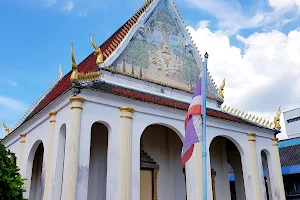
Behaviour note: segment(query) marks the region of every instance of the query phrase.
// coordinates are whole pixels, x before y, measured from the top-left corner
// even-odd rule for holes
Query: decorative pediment
[[[203,65],[202,59],[192,41],[173,4],[168,0],[156,0],[151,4],[148,12],[143,15],[135,27],[130,30],[127,37],[113,55],[105,62],[104,66],[108,69],[134,77],[156,83],[191,92],[195,86]],[[212,99],[222,101],[223,100],[210,78],[208,78],[207,96]]]

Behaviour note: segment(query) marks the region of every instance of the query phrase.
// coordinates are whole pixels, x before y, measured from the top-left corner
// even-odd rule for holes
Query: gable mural
[[[113,65],[119,70],[124,72],[128,72],[142,77],[151,79],[189,90],[191,89],[191,84],[195,85],[200,72],[196,62],[192,54],[185,46],[185,40],[177,24],[173,18],[169,7],[168,0],[163,0],[156,8],[145,24],[146,31],[142,36],[139,32],[132,40]]]

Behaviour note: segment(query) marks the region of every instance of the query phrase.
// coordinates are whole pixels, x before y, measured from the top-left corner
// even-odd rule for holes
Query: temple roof
[[[118,58],[123,58],[122,53],[126,52],[127,46],[131,48],[129,42],[131,42],[134,37],[140,37],[144,35],[137,27],[141,25],[139,21],[141,18],[145,21],[152,21],[143,19],[150,16],[151,12],[155,11],[157,5],[162,2],[168,3],[168,5],[171,9],[172,15],[176,15],[173,20],[176,19],[175,21],[183,35],[189,35],[184,27],[182,19],[174,4],[170,5],[170,0],[147,0],[143,6],[128,20],[110,37],[99,47],[103,55],[103,65],[96,64],[97,56],[94,52],[87,56],[78,66],[78,72],[84,73],[93,72],[104,70],[123,75],[141,79],[144,81],[150,82],[191,93],[193,90],[192,83],[190,88],[186,89],[174,84],[170,84],[149,78],[136,76],[135,73],[129,73],[123,70],[117,69],[115,65],[119,65],[122,60],[118,63]],[[106,84],[106,89],[103,89],[107,92],[143,101],[146,101],[183,110],[187,110],[189,106],[186,102],[182,102],[175,100],[148,94],[143,92],[121,87],[117,85],[110,84]],[[47,106],[51,102],[65,93],[72,87],[72,83],[70,79],[72,72],[72,70],[59,80],[59,82],[54,87],[47,91],[47,92],[30,113],[21,123],[24,123]],[[232,113],[225,111],[212,109],[208,108],[207,114],[210,116],[237,122],[264,128],[271,128],[250,121]],[[188,47],[190,54],[189,58],[195,59],[198,65],[202,65],[201,56],[198,54],[197,49],[193,43],[191,38],[185,38],[185,36],[181,38],[188,40],[186,47],[178,42],[178,46],[184,48]],[[223,103],[223,98],[218,91],[210,75],[208,78],[208,89],[207,94],[209,98],[218,102]],[[179,52],[174,59],[180,63],[179,56],[180,52]],[[97,88],[93,88],[99,90],[99,85],[104,85],[99,83]],[[177,31],[176,34],[180,35],[181,33]],[[128,66],[134,63],[127,63]],[[172,73],[171,76],[176,77]],[[19,127],[22,124],[18,124]],[[150,25],[145,24],[149,27]],[[195,62],[190,60],[188,61]]]

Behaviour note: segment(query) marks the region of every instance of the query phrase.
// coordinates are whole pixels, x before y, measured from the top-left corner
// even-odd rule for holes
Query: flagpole
[[[208,53],[206,52],[204,56],[205,60],[204,65],[204,72],[203,97],[203,126],[202,145],[202,179],[203,185],[202,183],[203,189],[203,200],[207,200],[207,160],[206,140],[206,106],[207,80],[207,67]]]

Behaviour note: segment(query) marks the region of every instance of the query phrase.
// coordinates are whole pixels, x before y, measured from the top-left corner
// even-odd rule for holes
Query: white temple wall
[[[100,122],[106,125],[108,132],[107,166],[106,197],[107,200],[118,200],[119,162],[120,142],[119,138],[120,134],[120,106],[131,107],[136,110],[133,114],[132,131],[132,200],[140,200],[140,138],[143,132],[149,125],[156,124],[164,125],[172,129],[182,140],[184,132],[184,119],[187,111],[184,111],[121,97],[93,91],[89,91],[83,90],[80,95],[86,99],[82,106],[83,106],[81,121],[80,143],[79,150],[79,168],[77,190],[77,199],[87,199],[88,193],[87,187],[88,183],[90,153],[91,131],[92,125],[96,122]],[[53,156],[51,176],[54,180],[59,151],[58,150],[59,132],[62,124],[66,124],[66,153],[68,150],[68,138],[70,114],[69,98],[72,96],[68,93],[56,100],[6,138],[3,144],[14,152],[19,156],[20,140],[20,134],[27,133],[23,157],[22,175],[25,179],[27,170],[25,170],[30,152],[36,141],[41,140],[44,146],[44,163],[47,159],[49,128],[49,112],[58,111],[56,119],[53,148]],[[217,136],[223,136],[234,142],[241,153],[242,167],[247,199],[252,199],[253,188],[251,178],[250,164],[248,159],[249,155],[247,133],[256,133],[257,158],[260,158],[260,150],[265,149],[269,151],[271,159],[273,155],[272,143],[271,140],[273,132],[268,130],[214,118],[208,116],[207,121],[207,151],[212,140]],[[195,160],[193,156],[186,166],[187,170],[187,189],[191,199],[195,199],[198,188],[195,188]],[[212,199],[210,160],[210,154],[208,150],[207,167],[207,185],[208,199]],[[273,174],[275,160],[270,159],[270,177],[274,185],[278,180]],[[276,195],[276,187],[272,191],[272,195]],[[64,169],[64,178],[68,170]],[[26,189],[30,185],[26,182]],[[65,154],[65,160],[67,160],[67,154]],[[52,180],[52,191],[54,187]],[[257,163],[262,163],[259,159]]]
[[[230,192],[230,188],[228,178],[227,156],[226,149],[226,144],[224,139],[222,138],[216,138],[212,143],[209,149],[210,149],[210,160],[211,168],[215,171],[216,171],[215,183],[216,189],[216,199],[229,200],[231,200]]]

